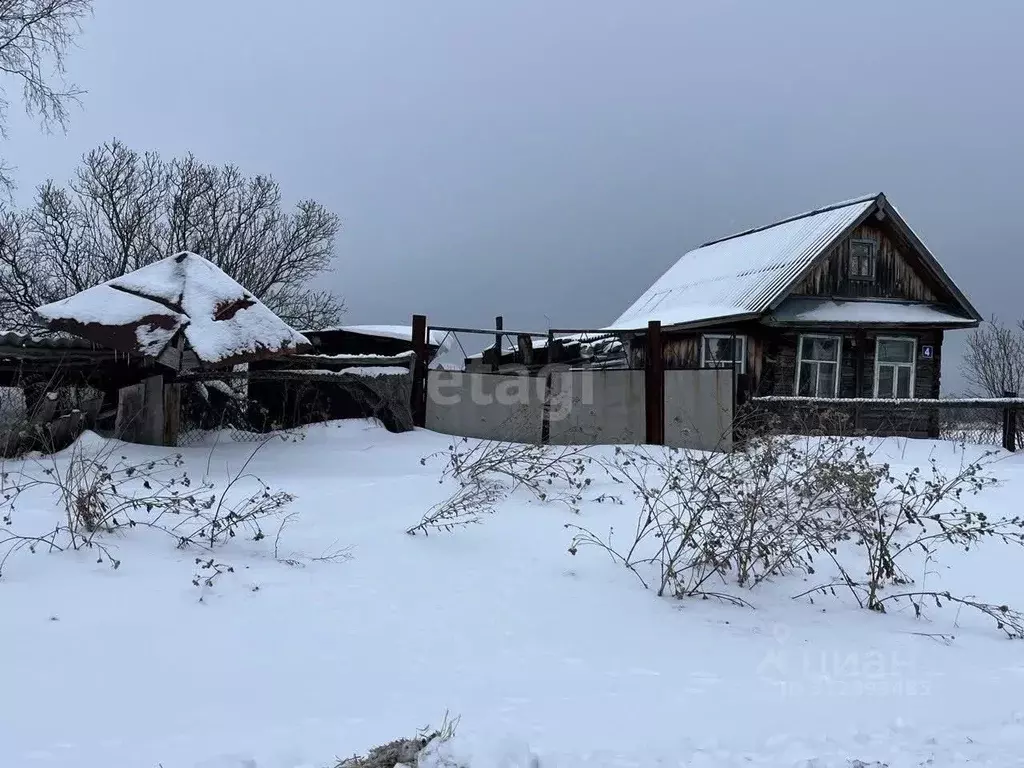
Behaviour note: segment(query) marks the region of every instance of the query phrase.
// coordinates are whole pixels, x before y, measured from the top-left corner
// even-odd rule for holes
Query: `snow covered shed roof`
[[[413,331],[412,326],[398,325],[344,325],[315,330],[302,331],[303,334],[323,334],[335,332],[349,333],[380,338],[395,339],[412,343]],[[428,345],[437,347],[444,351],[448,348],[447,334],[441,331],[431,330],[428,335]]]
[[[61,351],[65,350],[104,351],[110,351],[98,345],[81,338],[67,335],[22,333],[17,331],[0,331],[0,349],[5,350],[15,349],[34,350],[48,350]]]
[[[876,212],[888,217],[912,245],[926,267],[946,288],[967,315],[976,321],[981,318],[916,235],[881,193],[842,202],[704,244],[685,254],[608,328],[616,330],[643,329],[651,320],[659,320],[663,326],[698,325],[720,320],[737,320],[757,317],[778,306],[818,259],[825,257],[833,245]]]
[[[118,351],[160,358],[180,334],[201,363],[209,365],[226,365],[304,351],[310,346],[306,338],[286,324],[250,293],[211,262],[193,253],[182,252],[35,310],[36,314],[51,330],[67,332]]]

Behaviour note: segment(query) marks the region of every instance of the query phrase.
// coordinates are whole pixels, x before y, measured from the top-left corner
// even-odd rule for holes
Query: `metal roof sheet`
[[[99,345],[84,339],[67,335],[22,333],[15,331],[0,331],[0,347],[9,348],[34,349],[61,350],[110,351]]]
[[[649,321],[658,320],[665,326],[762,314],[777,300],[803,271],[845,231],[854,224],[875,205],[880,196],[874,195],[837,204],[705,244],[685,254],[609,327],[622,330],[645,327]]]

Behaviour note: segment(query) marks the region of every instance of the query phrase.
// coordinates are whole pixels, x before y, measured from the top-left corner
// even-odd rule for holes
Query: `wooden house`
[[[883,194],[836,204],[704,244],[684,255],[617,319],[610,329],[632,334],[631,364],[642,364],[644,329],[652,319],[661,322],[665,368],[736,367],[740,391],[747,396],[898,399],[939,397],[944,331],[977,327],[981,316]]]

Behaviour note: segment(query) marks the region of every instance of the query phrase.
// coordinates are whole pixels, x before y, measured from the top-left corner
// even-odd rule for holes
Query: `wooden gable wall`
[[[903,242],[890,228],[875,220],[860,226],[850,236],[834,246],[832,250],[794,289],[790,295],[847,298],[876,298],[928,302],[950,301],[947,292],[928,275],[908,243]],[[850,278],[850,242],[857,239],[870,239],[876,242],[876,271],[874,280],[859,280]]]

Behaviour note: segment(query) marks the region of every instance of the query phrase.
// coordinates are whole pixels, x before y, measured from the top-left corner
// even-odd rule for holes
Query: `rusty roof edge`
[[[173,319],[178,325],[174,332],[158,350],[149,352],[144,351],[138,347],[138,328],[150,322],[154,316],[142,317],[139,322],[115,325],[96,323],[84,323],[74,318],[56,318],[46,320],[47,326],[50,330],[65,333],[114,352],[133,355],[156,360],[164,352],[185,326],[187,319],[184,315],[178,315]],[[120,344],[98,341],[90,332],[90,327],[100,328],[108,332],[109,338],[114,339],[119,332],[132,330],[135,341],[129,349],[127,344]],[[156,317],[167,318],[165,314]]]

